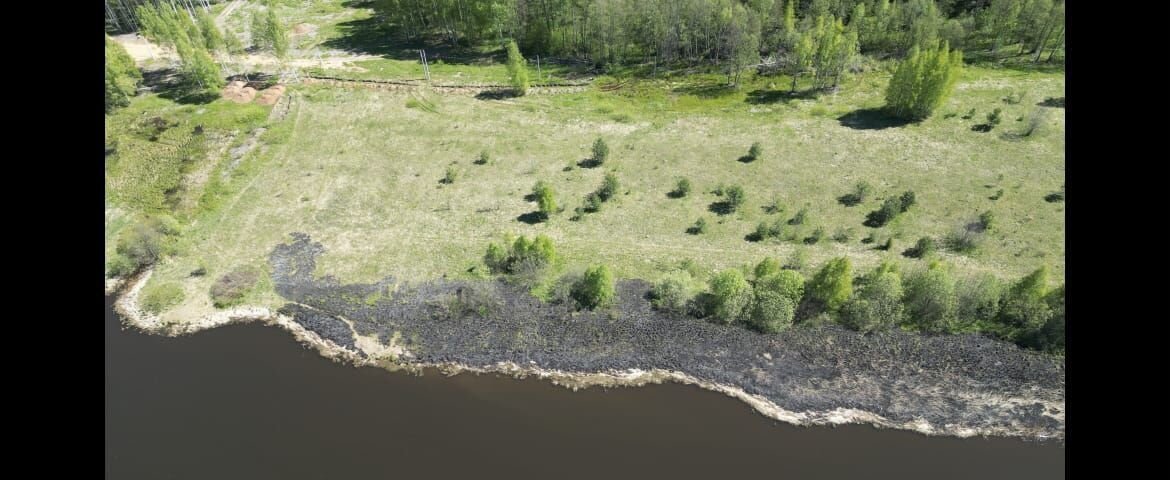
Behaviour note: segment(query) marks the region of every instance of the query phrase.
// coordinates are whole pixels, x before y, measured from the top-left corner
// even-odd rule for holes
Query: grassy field
[[[629,85],[619,90],[489,101],[464,96],[412,95],[318,87],[297,87],[294,111],[285,119],[268,126],[263,147],[245,156],[233,184],[217,187],[222,198],[215,207],[192,213],[179,254],[160,265],[153,281],[184,284],[186,301],[170,313],[178,317],[212,308],[206,292],[215,278],[243,264],[264,270],[267,253],[291,231],[304,231],[329,249],[319,266],[320,274],[334,274],[344,281],[371,281],[390,274],[406,281],[469,275],[488,242],[507,232],[551,235],[570,270],[602,261],[621,277],[653,278],[687,258],[710,270],[755,262],[767,255],[788,259],[800,250],[810,269],[832,256],[847,255],[864,267],[892,257],[910,267],[924,262],[900,257],[919,236],[941,237],[988,209],[996,213],[998,226],[977,255],[942,254],[963,273],[989,272],[1011,280],[1045,263],[1062,279],[1064,262],[1063,203],[1046,203],[1042,197],[1061,188],[1064,171],[1063,110],[1053,109],[1044,133],[1020,141],[1003,138],[1000,133],[1015,130],[1045,96],[1064,96],[1062,75],[969,69],[942,112],[923,123],[890,128],[869,128],[881,122],[861,115],[862,125],[841,118],[879,105],[887,75],[877,71],[850,80],[837,95],[760,104],[756,90],[767,88],[768,78],[729,92],[689,85]],[[848,242],[746,241],[758,222],[789,218],[804,207],[810,214],[797,239],[822,226],[829,236],[841,229],[853,230]],[[519,219],[537,207],[523,198],[538,179],[550,183],[565,211],[545,223],[529,224]],[[885,196],[914,190],[919,204],[881,230],[861,225]],[[621,180],[620,194],[600,211],[570,222],[571,213],[609,170]],[[740,184],[748,194],[746,204],[736,213],[721,216],[709,210],[718,197],[707,192],[722,184]],[[874,197],[859,205],[847,208],[836,201],[862,179],[876,187]],[[609,142],[611,157],[601,168],[579,167],[597,136]],[[971,129],[992,108],[1004,108],[1005,123],[984,134]],[[683,175],[693,183],[691,195],[677,200],[667,195]],[[893,235],[893,248],[886,253],[860,241],[873,230],[880,242]],[[279,300],[262,284],[248,301],[275,305]],[[760,142],[764,155],[752,163],[739,162],[753,142]],[[707,234],[689,235],[684,231],[702,216],[710,223]],[[1012,106],[1001,97],[1027,89],[1025,101]],[[778,197],[786,210],[771,215],[762,208]],[[460,174],[452,185],[439,183],[450,166]],[[492,154],[487,166],[472,163],[482,150]],[[208,268],[205,277],[188,276],[198,265]],[[217,102],[217,109],[251,108]],[[975,107],[973,120],[960,117]],[[1002,188],[999,200],[988,199]]]
[[[861,270],[893,258],[910,271],[927,263],[900,255],[921,236],[942,238],[990,210],[997,224],[976,254],[940,253],[962,275],[987,272],[1011,281],[1046,263],[1057,281],[1064,279],[1064,203],[1046,203],[1044,196],[1062,189],[1064,174],[1064,109],[1039,106],[1047,97],[1064,97],[1064,73],[981,67],[967,67],[949,101],[929,120],[897,126],[879,114],[890,65],[870,62],[864,72],[846,78],[838,93],[814,97],[786,95],[790,78],[748,76],[738,88],[724,87],[726,76],[715,74],[666,75],[653,80],[601,76],[583,93],[487,100],[429,92],[395,93],[300,85],[289,90],[295,100],[287,118],[268,120],[270,108],[222,101],[187,105],[150,93],[107,118],[107,144],[118,143],[117,154],[107,155],[106,248],[110,258],[118,234],[141,212],[169,212],[184,226],[176,253],[158,264],[151,285],[180,284],[184,300],[163,315],[170,320],[192,319],[214,310],[207,292],[218,277],[243,266],[266,271],[267,254],[292,231],[305,231],[328,248],[317,268],[346,282],[375,280],[389,274],[406,281],[475,275],[486,245],[506,233],[550,235],[562,256],[561,271],[604,262],[620,277],[654,279],[687,258],[708,271],[757,262],[766,256],[803,259],[806,275],[830,257],[848,255]],[[402,56],[406,48],[380,44],[368,8],[341,8],[337,2],[277,2],[291,25],[312,21],[316,32],[293,40],[302,59],[319,46],[383,57],[355,63],[362,71],[333,72],[353,78],[411,79],[422,76],[417,61]],[[431,69],[437,82],[500,83],[506,79],[496,51],[486,50]],[[918,204],[884,228],[868,228],[862,222],[887,196],[914,190]],[[524,198],[538,179],[551,185],[564,211],[541,223],[524,222],[538,207]],[[577,222],[569,219],[608,172],[614,172],[622,185],[616,198]],[[806,208],[808,221],[787,228],[794,240],[747,241],[759,222],[785,221]],[[721,216],[710,207],[721,198],[709,192],[722,185],[741,185],[747,201],[736,213]],[[242,303],[277,306],[282,303],[264,276]],[[609,160],[597,169],[580,166],[598,136],[610,144]],[[871,199],[850,208],[837,202],[861,180],[875,187]],[[1026,138],[1013,138],[1039,110],[1046,114],[1041,130]],[[1003,110],[1003,122],[989,133],[974,130],[995,107]],[[669,196],[680,176],[690,179],[692,192],[682,199]],[[228,25],[246,25],[250,5],[227,17]],[[168,128],[152,141],[150,118],[163,118]],[[752,163],[739,161],[757,141],[764,153]],[[702,216],[708,223],[707,233],[693,236],[686,231]],[[822,227],[826,238],[810,246],[800,240]],[[555,80],[574,77],[571,68],[546,69]],[[483,150],[492,157],[486,166],[472,163]],[[449,168],[458,173],[454,183],[440,183]],[[765,208],[778,201],[785,209],[774,214]],[[874,248],[893,237],[889,252]],[[1022,94],[1021,102],[1007,103],[1005,97]],[[194,126],[204,126],[202,137],[195,140]]]

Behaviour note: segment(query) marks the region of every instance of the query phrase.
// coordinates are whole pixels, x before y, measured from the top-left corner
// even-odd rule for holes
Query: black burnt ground
[[[734,386],[765,397],[788,411],[821,411],[854,407],[900,423],[922,418],[937,427],[947,425],[985,430],[1002,429],[1022,436],[1063,436],[1063,423],[1046,415],[1038,400],[1064,402],[1064,362],[978,335],[925,335],[895,331],[865,336],[836,326],[800,328],[769,335],[654,311],[644,297],[650,285],[640,280],[618,282],[619,303],[609,312],[571,312],[563,306],[544,304],[521,289],[502,282],[436,281],[395,288],[391,277],[374,284],[341,284],[332,277],[314,279],[315,258],[325,249],[305,235],[293,233],[293,242],[276,246],[270,257],[276,292],[297,304],[282,309],[299,323],[346,348],[355,349],[353,336],[334,315],[351,321],[360,335],[376,334],[385,343],[396,334],[420,363],[450,362],[480,367],[507,362],[573,372],[660,368],[682,372],[705,381]],[[1005,406],[1001,400],[1014,397],[1030,398],[1019,406]]]

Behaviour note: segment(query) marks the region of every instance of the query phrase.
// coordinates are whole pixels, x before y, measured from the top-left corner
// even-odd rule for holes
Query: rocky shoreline
[[[764,335],[739,328],[715,325],[697,319],[671,316],[651,309],[644,296],[650,285],[640,281],[618,282],[619,303],[606,312],[572,312],[563,306],[544,304],[517,287],[501,282],[440,281],[404,286],[389,278],[374,284],[343,284],[330,277],[314,279],[315,259],[325,248],[303,234],[292,234],[293,242],[277,246],[269,257],[276,292],[291,302],[274,312],[263,308],[237,308],[178,325],[165,325],[137,307],[137,293],[149,277],[149,271],[129,281],[115,307],[128,323],[154,333],[181,335],[234,322],[260,321],[282,327],[326,356],[355,364],[414,370],[433,367],[449,374],[464,372],[496,372],[520,377],[535,376],[573,389],[594,386],[634,386],[668,381],[695,385],[743,400],[767,417],[798,425],[857,423],[959,437],[989,435],[1041,440],[1064,440],[1064,361],[1020,349],[1013,345],[976,335],[927,336],[899,331],[865,336],[834,326],[798,328],[776,335]]]

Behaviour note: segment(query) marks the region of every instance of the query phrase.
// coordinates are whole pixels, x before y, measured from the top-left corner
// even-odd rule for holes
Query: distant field
[[[1012,280],[1044,263],[1063,279],[1064,236],[1063,203],[1046,203],[1042,197],[1061,188],[1064,175],[1063,109],[1051,108],[1045,132],[1024,140],[1005,140],[1000,133],[1016,131],[1045,96],[1063,97],[1063,75],[969,68],[945,108],[923,124],[869,130],[839,118],[853,112],[879,106],[888,74],[876,71],[853,78],[837,94],[815,99],[775,101],[759,92],[772,83],[785,90],[784,79],[757,79],[735,92],[708,87],[701,77],[678,83],[629,84],[617,90],[487,101],[464,96],[412,95],[305,86],[292,89],[296,102],[288,118],[270,125],[262,146],[245,155],[213,208],[193,212],[178,255],[160,265],[152,282],[176,281],[188,291],[186,302],[168,313],[179,319],[211,309],[206,293],[214,279],[242,264],[264,269],[267,253],[291,231],[304,231],[328,247],[318,271],[348,281],[371,281],[390,274],[406,281],[464,275],[480,261],[486,244],[506,232],[550,234],[569,269],[605,262],[621,277],[653,278],[687,258],[710,270],[757,262],[766,255],[787,259],[802,250],[811,269],[832,256],[847,255],[864,267],[892,257],[910,267],[925,263],[899,255],[921,236],[941,237],[988,209],[996,213],[998,227],[977,255],[942,254],[961,274],[985,271]],[[745,240],[760,221],[789,218],[806,206],[809,220],[799,230],[798,239],[823,226],[827,237],[818,244]],[[914,190],[918,204],[888,227],[872,230],[861,223],[885,196]],[[532,226],[517,219],[537,207],[523,198],[538,179],[551,184],[565,212]],[[577,222],[568,219],[607,171],[615,171],[622,185],[616,200]],[[746,205],[734,214],[722,216],[708,210],[718,198],[708,192],[720,184],[739,184],[747,191]],[[610,159],[598,169],[577,167],[599,135],[610,144]],[[836,201],[862,179],[875,186],[874,197],[859,206],[845,207]],[[1004,123],[988,134],[971,130],[992,108],[1004,109]],[[888,253],[860,241],[871,232],[896,239]],[[689,177],[694,189],[685,199],[668,198],[677,178]],[[754,141],[761,144],[764,154],[751,164],[737,161]],[[279,304],[269,287],[261,287],[249,303]],[[700,216],[708,219],[708,233],[692,236],[685,232]],[[1026,89],[1025,101],[1010,106],[1000,98]],[[787,209],[770,215],[762,208],[776,197]],[[254,108],[215,101],[215,112]],[[449,166],[459,173],[453,185],[439,184]],[[850,240],[839,244],[828,237],[851,228]],[[471,163],[485,149],[493,159],[487,166]],[[199,264],[208,268],[205,277],[188,276]],[[975,107],[974,119],[960,118]]]

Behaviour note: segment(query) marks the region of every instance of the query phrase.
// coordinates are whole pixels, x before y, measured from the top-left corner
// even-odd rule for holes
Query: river
[[[767,419],[736,399],[692,386],[669,384],[629,388],[570,390],[537,380],[519,380],[503,376],[462,374],[450,378],[433,371],[421,376],[337,364],[298,344],[286,331],[257,324],[231,325],[181,338],[169,338],[122,330],[107,296],[105,369],[106,477],[112,479],[237,479],[454,478],[730,478],[756,476],[763,478],[972,479],[1064,479],[1065,448],[1061,444],[1002,439],[931,437],[911,432],[874,429],[868,426],[798,427]]]

